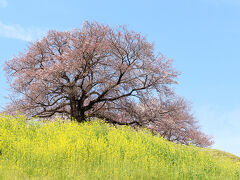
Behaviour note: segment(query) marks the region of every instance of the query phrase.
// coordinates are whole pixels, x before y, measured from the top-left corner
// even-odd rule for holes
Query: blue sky
[[[193,110],[195,116],[204,132],[214,137],[215,143],[212,147],[223,150],[240,156],[240,82],[240,0],[171,0],[167,1],[163,0],[123,0],[119,1],[107,0],[94,0],[88,1],[84,0],[37,0],[33,1],[29,0],[0,0],[0,66],[2,67],[5,61],[13,57],[26,49],[28,42],[41,38],[48,30],[53,29],[61,31],[76,28],[80,28],[82,23],[86,20],[98,22],[113,25],[111,26],[122,24],[128,25],[129,29],[139,32],[146,36],[148,40],[155,43],[156,50],[161,52],[168,57],[175,59],[174,67],[182,73],[179,79],[179,84],[176,88],[177,93],[192,102]],[[8,94],[9,90],[6,82],[6,77],[1,67],[0,72],[0,105],[4,106],[8,101],[3,97]]]

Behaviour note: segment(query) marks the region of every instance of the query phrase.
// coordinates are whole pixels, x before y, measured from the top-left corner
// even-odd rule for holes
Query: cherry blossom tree
[[[174,142],[188,145],[190,144],[202,147],[206,147],[213,144],[212,138],[200,131],[197,120],[196,120],[191,112],[191,107],[189,103],[184,99],[173,94],[168,96],[164,98],[158,98],[146,95],[141,97],[138,103],[124,99],[116,104],[111,104],[101,108],[101,110],[93,116],[104,118],[108,123],[115,124],[126,125],[130,125],[138,129],[140,127],[149,129],[155,134],[159,134],[166,139]]]
[[[85,22],[81,29],[76,29],[64,32],[51,31],[42,39],[29,45],[25,52],[11,59],[6,62],[5,70],[8,75],[11,87],[14,93],[11,104],[6,107],[6,112],[13,112],[17,111],[25,114],[31,117],[37,116],[41,118],[46,118],[51,117],[57,114],[61,114],[81,122],[85,121],[88,117],[97,117],[104,118],[109,122],[119,124],[135,124],[156,130],[165,137],[170,140],[181,141],[176,138],[185,136],[182,134],[189,134],[195,123],[187,113],[181,112],[181,101],[168,102],[169,97],[174,98],[175,96],[171,86],[177,83],[176,79],[179,74],[172,66],[171,61],[162,55],[155,55],[153,44],[149,43],[141,34],[129,30],[125,27],[121,26],[114,28],[95,22]],[[183,127],[185,120],[189,122],[185,124],[194,124],[189,128]],[[174,131],[183,133],[177,137],[176,134],[172,135]],[[187,108],[182,108],[182,110],[188,112]],[[154,123],[151,122],[154,116]]]
[[[147,128],[152,130],[155,133],[159,134],[167,140],[187,145],[190,144],[202,147],[206,147],[213,144],[212,138],[201,132],[199,126],[197,125],[198,123],[191,112],[191,108],[188,102],[180,97],[174,96],[164,101],[160,99],[152,98],[148,98],[144,100],[145,101],[135,108],[137,119],[142,120],[141,124],[144,124]]]

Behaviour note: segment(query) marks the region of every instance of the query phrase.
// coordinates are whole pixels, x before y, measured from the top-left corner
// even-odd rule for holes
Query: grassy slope
[[[10,116],[6,117],[0,116],[0,179],[125,179],[210,179],[240,179],[240,158],[231,154],[216,150],[199,148],[191,146],[185,146],[166,141],[162,138],[152,136],[148,131],[140,131],[136,132],[128,127],[123,127],[115,128],[101,122],[83,123],[85,124],[55,122],[39,124],[40,123],[27,123],[25,117],[19,116],[16,118]]]
[[[235,162],[239,162],[240,164],[240,157],[237,156],[230,153],[214,149],[205,149],[212,154],[214,156],[216,156],[220,158],[226,158],[230,159]]]

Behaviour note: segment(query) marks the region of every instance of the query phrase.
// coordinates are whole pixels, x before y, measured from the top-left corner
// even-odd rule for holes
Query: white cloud
[[[216,5],[226,5],[235,6],[238,5],[236,6],[240,5],[240,1],[238,0],[201,0],[208,3],[212,3]]]
[[[200,123],[204,132],[208,134],[213,136],[215,143],[212,148],[214,148],[226,151],[234,154],[240,156],[240,133],[239,129],[240,125],[240,107],[236,107],[231,109],[225,109],[220,107],[214,106],[201,106],[203,107],[198,107],[196,111],[196,116]]]
[[[42,30],[37,28],[24,28],[19,25],[15,24],[12,25],[8,24],[3,24],[0,20],[0,37],[10,38],[15,39],[17,39],[25,41],[33,41],[43,36],[43,35],[45,31]]]
[[[239,0],[217,0],[215,1],[220,1],[220,3],[229,3],[236,4],[240,4]]]
[[[3,8],[7,7],[8,6],[8,2],[5,0],[0,0],[0,7]]]
[[[217,127],[227,130],[227,128],[231,129],[231,130],[239,129],[240,123],[240,107],[236,107],[231,109],[224,109],[220,107],[214,106],[216,107],[207,106],[203,106],[198,108],[197,107],[197,112],[196,114],[198,118],[202,123],[206,123],[209,127],[216,127],[215,128],[215,130],[219,130],[216,128]],[[240,137],[240,132],[239,135]]]

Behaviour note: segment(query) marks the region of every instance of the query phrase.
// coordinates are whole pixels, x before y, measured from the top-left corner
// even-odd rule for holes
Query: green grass
[[[18,116],[15,118],[11,116],[0,116],[0,179],[91,179],[120,179],[124,180],[131,179],[143,180],[152,179],[197,179],[214,179],[219,180],[224,179],[240,179],[240,158],[227,153],[216,150],[199,148],[192,146],[186,146],[169,142],[162,138],[154,136],[146,130],[137,131],[125,126],[116,128],[103,123],[99,121],[80,124],[73,122],[63,122],[60,120],[53,122],[43,123],[33,122],[29,123],[24,116]]]

